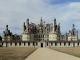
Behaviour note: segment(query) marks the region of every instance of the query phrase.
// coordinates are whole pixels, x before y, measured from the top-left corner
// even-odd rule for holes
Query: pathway
[[[80,58],[70,55],[63,53],[53,50],[52,50],[48,48],[38,48],[38,49],[25,59],[26,60],[80,60]]]

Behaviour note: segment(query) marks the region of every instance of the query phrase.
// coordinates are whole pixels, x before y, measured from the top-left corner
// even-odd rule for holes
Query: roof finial
[[[5,26],[8,27],[8,25]]]
[[[74,23],[73,25],[73,29],[75,27]]]
[[[6,25],[6,30],[8,30],[8,25]]]
[[[41,18],[41,23],[42,21],[42,16]]]
[[[44,22],[45,24],[45,21]]]

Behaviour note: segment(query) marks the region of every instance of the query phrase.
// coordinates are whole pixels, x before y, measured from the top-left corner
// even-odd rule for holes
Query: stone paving
[[[80,60],[80,58],[70,55],[63,53],[53,50],[52,50],[48,48],[38,48],[38,49],[25,59],[26,60]]]

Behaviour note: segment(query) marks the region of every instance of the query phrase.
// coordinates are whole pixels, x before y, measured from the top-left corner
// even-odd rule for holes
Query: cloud
[[[79,11],[80,9],[79,4],[80,6],[80,2],[74,2],[66,3],[54,4],[50,4],[51,1],[52,3],[52,0],[46,0],[48,1],[44,0],[34,0],[36,1],[30,0],[23,0],[25,1],[21,0],[15,0],[13,1],[9,0],[5,1],[7,0],[4,0],[0,1],[0,27],[1,29],[2,27],[2,31],[0,28],[0,34],[1,33],[5,30],[7,23],[9,26],[9,30],[14,33],[21,34],[22,32],[22,28],[23,22],[26,22],[26,19],[29,18],[30,23],[32,22],[37,24],[41,23],[40,22],[41,15],[44,22],[45,21],[48,25],[48,23],[52,23],[54,18],[54,17],[58,20],[56,20],[58,25],[59,22],[61,26],[61,33],[63,34],[67,32],[72,29],[72,24],[75,24],[75,27],[78,29],[80,29],[79,26],[80,25],[79,21],[80,23],[79,19],[80,21],[79,15],[80,17],[80,11]],[[53,1],[54,3],[55,1],[55,0]]]

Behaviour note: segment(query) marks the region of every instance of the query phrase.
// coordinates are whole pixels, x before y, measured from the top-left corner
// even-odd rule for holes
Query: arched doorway
[[[41,43],[41,47],[43,47],[43,43]]]

